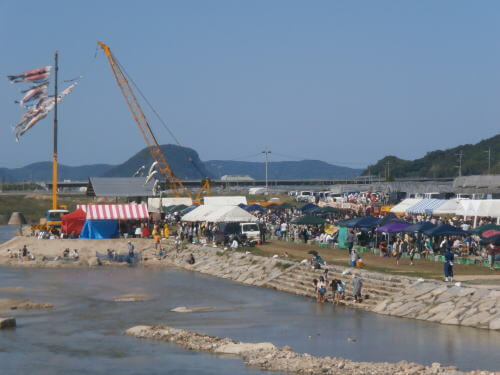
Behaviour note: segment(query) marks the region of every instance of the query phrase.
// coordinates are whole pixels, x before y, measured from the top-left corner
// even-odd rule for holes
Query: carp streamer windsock
[[[16,83],[27,82],[40,83],[43,81],[48,80],[52,66],[45,66],[29,71],[16,75],[8,75],[7,78],[11,83]]]
[[[45,95],[41,96],[37,104],[29,108],[27,112],[21,115],[21,119],[13,128],[16,135],[16,140],[19,141],[19,138],[41,120],[45,118],[48,114],[55,106],[56,101],[54,97],[49,97]],[[73,83],[60,93],[57,98],[57,104],[66,96],[72,92],[77,83]],[[27,94],[31,91],[30,89]]]

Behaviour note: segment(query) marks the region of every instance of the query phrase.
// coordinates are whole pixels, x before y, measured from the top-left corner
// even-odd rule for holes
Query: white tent
[[[211,206],[238,206],[239,204],[243,204],[247,205],[247,200],[245,196],[211,196],[209,197],[205,197],[204,200],[204,205]]]
[[[457,215],[464,216],[464,217],[469,216],[477,216],[477,212],[480,202],[480,200],[470,200],[466,199],[468,200],[460,200],[460,205],[456,212]]]
[[[180,219],[183,221],[193,222],[200,221],[206,221],[205,217],[209,215],[215,211],[220,207],[216,206],[212,206],[200,205],[200,206],[194,209],[185,215]]]
[[[390,212],[397,213],[406,213],[407,210],[421,201],[423,200],[421,199],[411,198],[407,198],[395,206],[391,208]]]
[[[490,199],[488,200],[480,200],[476,211],[476,216],[483,217],[495,217],[499,218],[500,216],[500,199]]]
[[[191,198],[183,197],[171,197],[169,198],[148,198],[148,208],[149,212],[160,212],[162,207],[167,207],[175,205],[180,205],[182,204],[190,207],[193,203]]]
[[[455,215],[461,206],[460,204],[460,200],[458,199],[449,199],[443,204],[439,207],[437,209],[433,210],[433,214],[436,215]]]
[[[237,206],[221,206],[215,211],[208,215],[205,219],[205,221],[212,222],[255,222],[259,219],[241,208]]]

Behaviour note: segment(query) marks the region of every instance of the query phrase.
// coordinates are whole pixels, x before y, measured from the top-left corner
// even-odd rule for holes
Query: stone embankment
[[[424,281],[416,278],[385,274],[338,266],[328,266],[330,280],[335,278],[344,281],[346,285],[346,299],[342,303],[352,307],[387,315],[425,320],[438,323],[461,325],[496,330],[500,329],[500,291],[480,287],[458,286],[436,281]],[[323,274],[323,270],[312,270],[310,265],[282,258],[256,256],[252,254],[197,245],[188,245],[186,249],[179,251],[171,251],[160,261],[150,255],[145,255],[147,265],[170,265],[243,283],[248,285],[261,286],[299,295],[314,298],[315,296],[312,280],[317,279]],[[355,303],[352,296],[352,273],[359,275],[363,282],[362,294],[364,300],[360,303]],[[186,262],[187,258],[192,253],[197,261],[192,266]],[[331,290],[326,297],[331,301]]]
[[[366,374],[419,375],[436,374],[461,375],[496,374],[485,371],[462,372],[452,366],[442,366],[438,363],[433,363],[430,367],[405,361],[390,363],[356,362],[342,358],[322,357],[317,357],[307,354],[301,354],[293,352],[290,347],[277,347],[271,343],[253,343],[237,342],[227,338],[222,338],[206,335],[191,331],[162,326],[137,326],[127,330],[126,334],[137,338],[158,340],[174,343],[186,349],[221,354],[235,355],[241,357],[248,366],[258,367],[265,370],[301,374],[334,374],[343,375]]]
[[[420,282],[407,289],[402,293],[392,296],[378,304],[372,311],[382,314],[417,319],[446,324],[468,326],[496,330],[500,330],[500,290],[493,290],[455,285],[451,286],[433,282]]]

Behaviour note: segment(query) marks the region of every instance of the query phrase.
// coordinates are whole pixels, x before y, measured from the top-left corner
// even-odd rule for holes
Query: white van
[[[249,240],[253,239],[254,240],[259,240],[260,238],[260,232],[259,227],[257,223],[240,223],[241,231],[241,233],[246,235]]]
[[[313,196],[313,193],[310,191],[299,191],[296,197],[296,201],[299,202],[309,202]]]

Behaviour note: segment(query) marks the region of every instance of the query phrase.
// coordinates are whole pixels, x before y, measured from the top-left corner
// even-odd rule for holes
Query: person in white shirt
[[[231,248],[234,249],[238,248],[239,244],[238,246],[238,241],[235,239],[234,238],[231,244]]]

